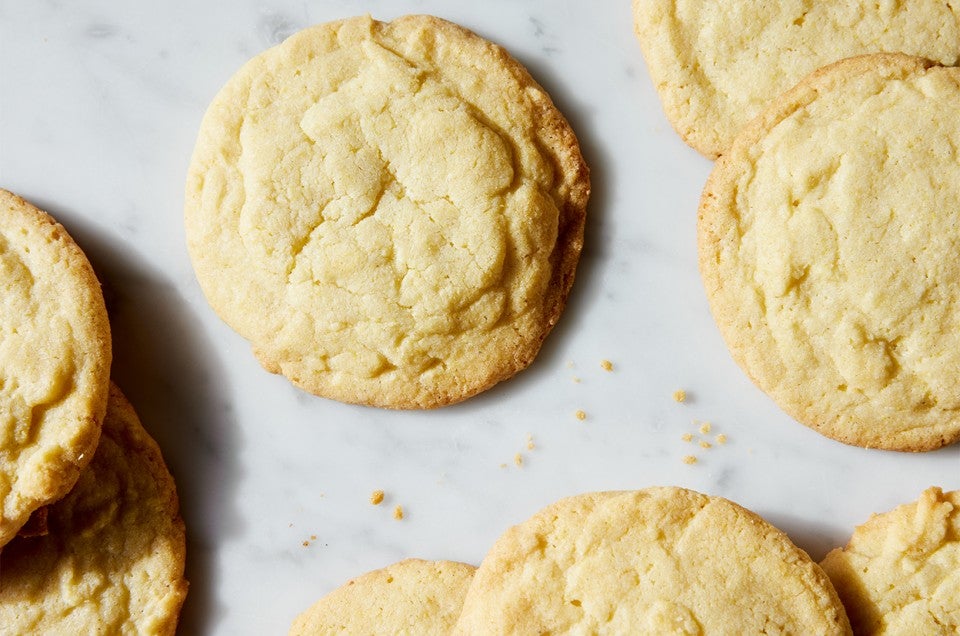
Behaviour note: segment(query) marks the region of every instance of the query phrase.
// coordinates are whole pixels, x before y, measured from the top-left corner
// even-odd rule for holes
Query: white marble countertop
[[[863,450],[829,440],[786,417],[731,361],[708,310],[696,265],[695,228],[698,197],[711,164],[682,143],[665,120],[634,37],[629,2],[565,0],[390,0],[299,2],[289,0],[127,3],[0,0],[0,184],[56,215],[86,250],[108,290],[115,340],[114,376],[159,442],[178,484],[189,537],[187,573],[192,584],[180,625],[184,634],[284,634],[295,614],[350,577],[410,556],[478,562],[500,532],[558,498],[586,491],[674,484],[729,498],[767,517],[818,559],[872,513],[912,500],[928,485],[960,489],[960,447],[919,455]],[[394,412],[344,405],[305,394],[259,367],[245,342],[216,317],[199,291],[185,248],[182,213],[185,172],[201,116],[220,85],[248,58],[307,25],[364,13],[383,20],[409,13],[431,13],[460,23],[509,49],[550,93],[579,135],[594,180],[585,249],[567,310],[531,368],[476,399],[433,412]],[[704,450],[698,446],[700,420],[728,437],[728,444]],[[386,490],[385,504],[372,507],[367,498],[374,489]],[[671,398],[676,389],[685,389],[689,399],[680,405]],[[405,508],[402,522],[391,517],[397,503]],[[696,465],[682,463],[688,453],[698,456]]]

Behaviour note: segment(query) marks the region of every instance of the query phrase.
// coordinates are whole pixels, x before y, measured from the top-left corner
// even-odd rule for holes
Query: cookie
[[[829,437],[857,446],[914,451],[934,449],[960,439],[960,265],[956,255],[960,237],[960,120],[955,116],[960,97],[960,69],[942,67],[918,58],[892,53],[847,59],[820,70],[780,97],[738,137],[730,152],[717,162],[702,195],[698,224],[699,264],[711,309],[734,359],[762,390],[794,418]]]
[[[774,633],[849,634],[850,630],[842,605],[825,574],[787,536],[751,512],[724,499],[677,488],[652,488],[640,491],[591,493],[560,500],[499,537],[477,571],[453,634],[505,633],[740,634]]]
[[[960,62],[960,4],[946,0],[912,0],[908,2],[877,2],[865,0],[783,0],[775,3],[762,0],[633,0],[636,33],[667,116],[684,141],[707,157],[714,158],[728,150],[739,129],[762,111],[769,101],[821,66],[847,57],[879,52],[898,52],[928,58],[947,66]]]
[[[457,403],[528,367],[563,310],[581,249],[590,178],[573,132],[545,92],[505,50],[452,23],[428,16],[407,16],[386,24],[361,17],[316,26],[298,33],[244,65],[217,95],[202,121],[186,184],[185,220],[189,250],[198,281],[216,313],[253,345],[254,353],[268,371],[280,373],[308,392],[342,401],[393,408],[429,408]]]
[[[949,635],[960,633],[960,491],[943,493],[940,488],[932,487],[923,492],[917,502],[900,506],[889,512],[874,516],[856,529],[846,547],[830,551],[821,564],[833,583],[845,606],[855,634],[906,634]]]
[[[131,406],[116,387],[111,385],[107,412],[98,449],[71,492],[48,509],[46,535],[34,537],[17,537],[3,548],[0,593],[0,631],[7,633],[69,633],[84,634],[129,633],[174,634],[180,609],[188,588],[184,578],[185,538],[174,481],[165,466],[159,448],[141,425]]]
[[[12,539],[34,511],[60,498],[71,488],[96,447],[107,398],[111,357],[110,327],[99,283],[86,257],[63,227],[48,215],[12,193],[0,190],[0,329],[0,547]]]
[[[448,634],[460,613],[466,591],[476,567],[456,562],[407,559],[385,568],[370,572],[350,581],[317,602],[296,619],[289,632],[291,636],[302,636],[324,634]]]

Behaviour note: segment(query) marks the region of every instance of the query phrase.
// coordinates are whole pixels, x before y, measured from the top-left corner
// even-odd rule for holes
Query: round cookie
[[[199,283],[215,311],[250,343],[265,369],[283,374],[306,391],[341,401],[395,408],[434,408],[466,399],[527,367],[563,310],[581,248],[590,177],[573,132],[547,95],[505,50],[456,25],[431,16],[407,16],[386,24],[361,17],[316,26],[296,34],[245,64],[216,96],[203,119],[187,179],[185,213],[188,246]]]
[[[71,488],[96,447],[107,398],[111,357],[110,327],[99,283],[85,255],[60,224],[43,212],[12,193],[0,189],[0,348],[0,547],[12,539],[34,511],[60,498]]]
[[[185,531],[180,515],[175,485],[163,461],[159,448],[141,425],[133,409],[117,388],[111,385],[108,408],[98,448],[69,495],[49,507],[45,536],[15,538],[3,549],[0,594],[0,625],[10,633],[131,633],[174,634],[188,585],[183,577],[185,560]]]
[[[890,53],[848,59],[819,70],[777,100],[738,137],[730,152],[718,161],[702,195],[698,228],[699,263],[711,309],[732,356],[761,389],[794,418],[832,438],[863,447],[918,451],[936,448],[960,439],[960,237],[960,120],[955,116],[960,97],[960,69],[940,67],[918,58]]]
[[[728,150],[739,130],[763,109],[769,101],[821,66],[847,57],[879,52],[899,52],[928,58],[950,66],[960,61],[960,4],[946,0],[912,0],[908,2],[877,2],[865,0],[781,0],[775,3],[764,0],[633,0],[636,33],[667,116],[684,141],[711,159]]]
[[[652,488],[640,491],[591,493],[561,500],[507,531],[495,544],[477,570],[453,634],[504,633],[740,634],[775,633],[850,634],[850,629],[840,601],[822,570],[781,532],[751,512],[724,499],[677,488]]]
[[[889,512],[874,516],[856,529],[845,548],[831,551],[821,564],[833,583],[845,606],[855,634],[901,634],[952,635],[960,633],[960,490],[944,493],[935,486],[923,492],[917,502],[900,506]]]
[[[474,566],[456,562],[407,559],[382,569],[370,572],[350,581],[317,602],[296,619],[289,632],[291,636],[301,636],[325,634],[448,634],[459,616],[467,589],[476,569]]]

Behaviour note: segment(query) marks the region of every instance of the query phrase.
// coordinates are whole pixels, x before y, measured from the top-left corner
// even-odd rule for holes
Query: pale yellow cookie
[[[85,255],[59,223],[16,195],[0,189],[0,405],[0,547],[12,539],[34,510],[60,498],[71,488],[96,447],[107,398],[111,357],[110,329],[100,285]]]
[[[561,500],[507,531],[495,544],[479,567],[467,594],[454,634],[801,634],[850,634],[850,629],[842,606],[824,572],[784,534],[753,513],[726,500],[678,488],[653,488],[641,491],[592,493]]]
[[[870,0],[634,0],[633,7],[637,35],[667,116],[685,142],[712,159],[728,149],[738,131],[772,99],[821,66],[851,56],[880,52],[899,52],[928,58],[950,66],[960,61],[960,4],[947,0],[874,1]]]
[[[760,387],[794,418],[834,439],[859,446],[916,451],[936,448],[960,439],[960,195],[960,116],[960,70],[902,55],[880,54],[846,60],[822,69],[779,98],[737,138],[730,152],[718,161],[702,195],[699,224],[699,263],[713,315],[735,360]]]
[[[388,634],[393,635],[448,634],[459,616],[465,594],[476,567],[456,562],[407,559],[385,568],[367,573],[350,581],[317,602],[296,619],[289,632],[291,636],[309,636],[325,634]]]
[[[117,388],[111,386],[107,413],[99,446],[71,492],[48,509],[47,534],[35,537],[17,537],[5,546],[0,557],[0,632],[14,634],[174,634],[188,586],[184,578],[185,538],[175,486],[156,444],[140,424],[135,412]]]
[[[821,564],[833,583],[845,606],[855,633],[876,635],[887,634],[946,636],[960,633],[960,491],[943,493],[940,488],[932,487],[923,492],[917,502],[900,506],[889,512],[873,516],[855,530],[846,547],[831,551]]]
[[[281,373],[309,392],[343,401],[395,408],[430,408],[463,400],[524,369],[562,312],[580,252],[590,179],[573,132],[544,91],[505,50],[456,25],[430,16],[407,16],[386,24],[363,16],[308,28],[250,61],[220,90],[203,119],[187,179],[185,214],[189,250],[201,287],[218,315],[249,341],[265,369]]]

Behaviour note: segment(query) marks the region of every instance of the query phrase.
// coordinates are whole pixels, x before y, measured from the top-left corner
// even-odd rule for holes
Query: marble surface
[[[0,0],[0,183],[56,215],[85,249],[103,279],[111,308],[116,354],[114,375],[159,443],[178,482],[188,534],[190,592],[180,624],[184,634],[279,634],[309,604],[350,577],[405,557],[442,558],[478,563],[500,532],[558,498],[586,491],[676,484],[732,499],[766,516],[818,559],[871,513],[914,499],[926,485],[960,488],[960,447],[919,455],[864,450],[833,442],[794,422],[753,386],[731,360],[709,313],[696,266],[695,225],[697,200],[711,164],[681,143],[664,118],[633,34],[629,2],[564,0],[433,0],[170,2],[140,3]],[[182,209],[185,172],[201,116],[216,91],[245,60],[306,25],[364,13],[383,20],[407,13],[431,13],[456,21],[507,47],[551,94],[576,129],[594,176],[586,245],[567,311],[530,370],[461,405],[430,412],[396,412],[349,406],[307,395],[259,368],[246,343],[215,317],[196,284],[184,244]],[[724,433],[729,443],[702,450],[696,440]],[[374,489],[386,490],[385,504],[372,507],[367,498]],[[677,388],[689,397],[682,405],[671,398]],[[712,422],[710,435],[700,435],[699,421]],[[395,505],[403,505],[404,520],[391,517]]]

